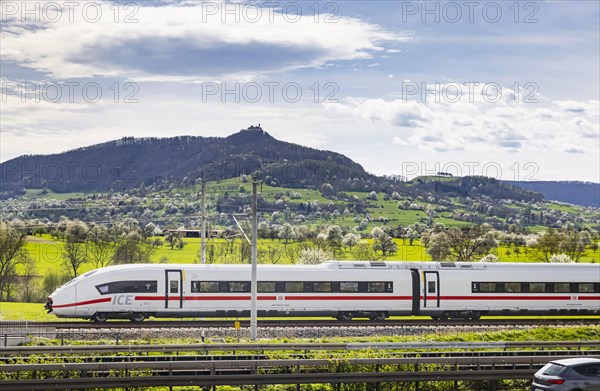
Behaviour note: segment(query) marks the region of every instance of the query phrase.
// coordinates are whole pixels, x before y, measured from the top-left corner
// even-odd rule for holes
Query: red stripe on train
[[[542,300],[571,300],[571,296],[553,296],[549,297],[543,296],[440,296],[439,300]],[[304,300],[412,300],[412,296],[355,296],[349,295],[347,296],[285,296],[284,300],[293,300],[297,301]],[[246,300],[250,300],[251,296],[184,296],[183,299],[187,301],[201,301],[220,300],[225,301]],[[105,297],[86,301],[64,304],[54,304],[52,308],[62,308],[112,302],[112,297]],[[159,301],[165,301],[165,296],[135,296],[134,300]],[[600,301],[600,296],[585,296],[573,295],[578,297],[576,300],[595,300]],[[257,300],[277,300],[277,296],[258,296]],[[177,301],[182,300],[178,295],[167,298],[171,301]],[[437,296],[428,296],[427,300],[434,301],[438,299]],[[419,299],[424,300],[423,295]]]
[[[520,296],[442,296],[441,299],[444,300],[531,300],[535,301],[542,300],[571,300],[571,296],[537,296],[524,295]]]
[[[350,295],[346,296],[293,296],[289,295],[285,296],[283,300],[365,300],[412,300],[412,296],[354,296]],[[184,300],[189,301],[230,300],[250,300],[252,296],[241,296],[238,295],[234,296],[184,296]],[[165,300],[165,296],[135,296],[135,300]],[[257,300],[277,300],[277,296],[258,296]],[[170,297],[169,300],[180,300],[180,297]]]
[[[182,300],[189,301],[199,301],[222,300],[249,300],[252,298],[249,296],[184,296]],[[162,301],[166,300],[164,296],[135,296],[134,299],[137,300]],[[258,296],[257,299],[260,300],[276,300],[276,296]],[[169,301],[180,301],[179,295],[174,297],[169,297]]]
[[[53,309],[57,308],[61,308],[77,306],[95,304],[100,303],[109,302],[113,299],[110,297],[107,297],[103,298],[85,301],[66,304],[61,304],[57,305],[53,304],[52,307]]]
[[[356,296],[348,295],[346,296],[285,296],[285,300],[340,300],[412,300],[412,296]]]

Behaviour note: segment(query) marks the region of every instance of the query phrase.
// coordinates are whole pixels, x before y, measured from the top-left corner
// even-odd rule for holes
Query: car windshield
[[[543,368],[543,372],[541,372],[545,375],[555,376],[557,375],[562,371],[564,367],[560,365],[549,363]]]

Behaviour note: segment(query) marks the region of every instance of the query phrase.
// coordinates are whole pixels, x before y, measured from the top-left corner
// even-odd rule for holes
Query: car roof
[[[576,366],[585,364],[596,363],[600,363],[600,359],[598,358],[586,357],[580,357],[576,358],[572,358],[556,360],[550,361],[550,363],[571,367],[572,366]]]

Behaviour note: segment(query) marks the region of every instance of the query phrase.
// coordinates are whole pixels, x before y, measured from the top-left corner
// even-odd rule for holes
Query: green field
[[[28,237],[26,248],[35,263],[35,274],[44,275],[50,272],[61,272],[64,268],[61,254],[63,242],[54,240],[48,234],[41,237]],[[170,263],[199,263],[200,238],[184,238],[185,245],[183,249],[171,249],[166,244],[155,250],[150,260],[155,263],[166,260]],[[269,247],[276,247],[281,250],[282,256],[277,263],[297,263],[298,249],[299,244],[291,240],[287,247],[282,240],[259,239],[258,245],[259,249],[259,263],[272,263],[265,257],[260,255],[265,253]],[[385,258],[390,261],[431,261],[432,259],[426,252],[426,248],[416,239],[411,247],[408,240],[394,239],[398,246],[398,252]],[[537,262],[531,249],[519,245],[517,252],[513,246],[500,245],[495,253],[502,262]],[[230,245],[225,239],[209,239],[206,246],[212,246],[219,251],[227,252],[227,257],[215,258],[216,263],[240,263],[240,248],[243,239],[238,237],[233,242],[233,253],[229,253]],[[600,252],[587,249],[579,261],[584,263],[591,262],[600,263]],[[342,260],[354,260],[352,253],[349,249],[342,249],[341,253],[337,254],[336,258]],[[88,263],[82,266],[80,273],[94,269],[94,266]],[[372,241],[371,239],[363,239],[370,245]]]

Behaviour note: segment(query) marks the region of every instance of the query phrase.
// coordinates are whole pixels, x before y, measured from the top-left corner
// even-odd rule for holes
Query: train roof
[[[552,268],[555,269],[563,268],[567,269],[576,268],[588,268],[599,267],[600,264],[585,264],[527,263],[511,263],[507,262],[491,263],[447,262],[415,262],[393,261],[352,261],[334,260],[315,265],[285,264],[286,265],[270,264],[259,264],[258,268],[262,270],[304,270],[311,269],[316,270],[347,269],[414,269],[425,270],[429,269],[446,270],[478,270],[491,269],[500,270],[509,268],[512,269],[518,268],[519,270],[528,269]],[[125,264],[121,265],[110,266],[100,269],[103,271],[132,270],[141,269],[147,270],[196,269],[211,270],[228,269],[232,270],[249,268],[250,264]]]

